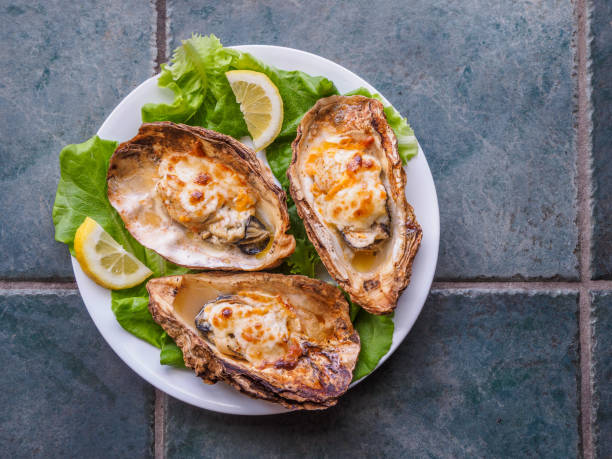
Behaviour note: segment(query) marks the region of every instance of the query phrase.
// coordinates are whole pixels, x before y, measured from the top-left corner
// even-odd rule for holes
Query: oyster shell
[[[230,137],[206,129],[166,122],[142,124],[137,136],[119,146],[111,157],[107,177],[109,201],[118,212],[128,230],[140,243],[176,264],[196,269],[246,270],[251,271],[275,266],[294,251],[295,240],[286,233],[289,223],[285,194],[274,182],[269,171],[263,169],[255,154],[244,145]]]
[[[183,351],[185,364],[207,383],[212,384],[222,380],[249,396],[279,403],[289,408],[306,409],[321,409],[334,405],[349,386],[360,349],[359,338],[350,321],[348,304],[338,289],[323,282],[305,277],[265,273],[231,273],[212,272],[153,279],[146,284],[150,295],[149,309],[155,319]]]
[[[409,284],[412,262],[420,244],[422,233],[411,206],[406,202],[405,191],[406,178],[397,149],[397,140],[385,117],[383,106],[379,101],[361,96],[333,96],[319,100],[306,114],[298,127],[297,136],[292,145],[293,153],[288,173],[291,195],[296,204],[298,213],[304,222],[309,237],[330,274],[355,302],[371,313],[382,314],[393,311],[400,293]]]

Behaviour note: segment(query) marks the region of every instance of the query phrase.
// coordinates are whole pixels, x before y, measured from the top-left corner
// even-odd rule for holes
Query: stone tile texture
[[[573,37],[575,3],[570,0],[464,1],[390,0],[285,2],[278,0],[211,2],[167,0],[169,53],[192,33],[217,34],[225,45],[270,44],[304,49],[336,61],[371,82],[408,118],[428,158],[437,187],[441,216],[441,240],[437,281],[515,280],[579,280],[576,181],[575,87]],[[496,292],[481,290],[434,290],[409,336],[387,363],[328,410],[262,417],[230,416],[198,409],[169,397],[164,421],[166,457],[581,457],[578,294],[572,291]],[[54,241],[51,210],[59,177],[58,153],[64,145],[89,139],[120,100],[154,71],[157,2],[36,0],[11,0],[0,3],[0,157],[4,161],[0,171],[0,280],[60,280],[73,278],[67,247]],[[99,335],[76,290],[0,290],[0,358],[6,368],[0,382],[0,455],[8,457],[153,457],[155,390],[123,364]],[[592,279],[612,279],[612,151],[612,3],[607,0],[591,0],[591,33],[593,189]],[[593,328],[593,408],[596,458],[612,457],[612,292],[591,292]]]
[[[391,0],[377,2],[373,15],[371,3],[347,1],[286,2],[277,0],[206,3],[191,1],[168,0],[171,49],[193,33],[217,34],[225,45],[250,44],[269,44],[293,47],[325,56],[355,72],[379,89],[409,120],[427,156],[437,186],[441,216],[441,242],[437,276],[438,280],[495,279],[578,279],[577,257],[575,141],[571,38],[573,5],[569,0],[517,1],[510,6],[506,1],[467,0],[463,2],[418,0],[410,2]]]
[[[0,156],[4,165],[0,169],[0,207],[4,216],[0,221],[0,279],[30,279],[71,278],[72,274],[68,251],[64,245],[55,242],[51,215],[59,174],[58,154],[66,144],[83,142],[94,134],[111,111],[130,91],[153,73],[154,15],[151,3],[132,0],[105,2],[103,6],[92,0],[73,2],[55,0],[33,2],[18,0],[2,2],[0,8],[0,109],[0,138]]]
[[[593,246],[593,275],[595,279],[612,279],[612,226],[610,222],[612,218],[612,82],[611,76],[612,68],[612,2],[605,0],[593,0],[592,5],[591,27],[592,39],[591,43],[592,101],[592,116],[593,130],[592,134],[594,203],[593,209],[594,217]]]
[[[167,457],[480,457],[575,457],[579,454],[578,403],[577,294],[544,294],[464,292],[460,295],[439,291],[432,294],[409,337],[379,370],[344,396],[336,407],[322,412],[306,412],[264,417],[243,417],[219,414],[191,407],[170,397],[166,422]]]
[[[78,293],[62,291],[55,293],[8,293],[0,290],[0,358],[3,363],[3,375],[0,381],[0,404],[3,413],[0,419],[0,441],[3,457],[151,457],[153,439],[152,428],[154,404],[154,390],[121,362],[103,339],[89,317]]]
[[[594,334],[593,360],[594,364],[594,382],[595,392],[594,396],[595,406],[596,444],[597,458],[612,458],[612,292],[598,292],[592,295],[593,302]]]

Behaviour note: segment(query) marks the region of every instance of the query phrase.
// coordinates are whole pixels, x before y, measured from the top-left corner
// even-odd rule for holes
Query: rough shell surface
[[[337,288],[323,282],[302,276],[290,276],[266,273],[216,273],[213,272],[153,279],[146,284],[150,296],[149,309],[154,318],[182,350],[186,366],[193,369],[197,375],[210,385],[222,380],[248,396],[282,404],[291,409],[323,409],[336,404],[338,397],[346,391],[352,379],[352,373],[360,350],[359,337],[350,320],[348,303]],[[280,295],[289,300],[292,306],[303,311],[297,315],[308,319],[311,340],[304,342],[305,351],[295,368],[272,367],[264,369],[251,367],[246,362],[221,353],[196,329],[191,314],[187,319],[177,311],[182,308],[176,298],[191,291],[201,292],[214,289],[209,295],[232,294],[240,290]],[[210,299],[202,297],[201,305]]]
[[[290,193],[296,204],[298,213],[304,222],[309,237],[330,274],[355,302],[371,313],[382,314],[392,312],[396,306],[399,295],[407,286],[410,280],[412,263],[421,241],[422,231],[412,208],[408,203],[405,196],[406,177],[398,151],[396,137],[388,123],[383,110],[383,105],[377,100],[360,96],[332,96],[320,100],[306,113],[297,129],[297,136],[292,145],[293,155],[287,174],[290,182]],[[306,190],[302,164],[308,148],[309,132],[324,123],[333,126],[349,136],[351,131],[362,132],[366,130],[378,136],[381,147],[378,157],[382,167],[381,173],[387,194],[387,204],[391,219],[390,229],[391,233],[383,262],[369,272],[360,272],[354,268],[343,253],[344,247],[337,248],[341,243],[336,230],[325,224],[309,199]]]
[[[230,137],[207,129],[168,122],[144,123],[134,138],[119,145],[110,159],[107,180],[109,201],[118,212],[129,232],[143,245],[155,251],[168,260],[179,265],[195,269],[239,270],[252,271],[276,266],[295,249],[295,241],[291,235],[285,234],[289,227],[289,219],[286,203],[286,195],[274,182],[270,172],[264,169],[252,150]],[[270,247],[256,255],[249,255],[238,246],[228,245],[220,248],[208,243],[173,220],[167,212],[161,199],[156,191],[157,170],[162,158],[166,155],[191,151],[197,143],[206,155],[223,164],[230,167],[246,180],[248,185],[259,198],[257,205],[266,218],[268,227],[272,227]]]

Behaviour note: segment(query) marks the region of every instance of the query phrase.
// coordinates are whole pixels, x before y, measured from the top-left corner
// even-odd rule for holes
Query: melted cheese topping
[[[377,158],[368,152],[374,142],[374,137],[368,136],[359,139],[349,137],[321,136],[325,138],[312,144],[305,162],[305,172],[314,180],[311,189],[317,210],[328,224],[334,224],[338,229],[367,230],[378,219],[387,215],[386,204],[387,195],[381,180],[381,165]]]
[[[244,236],[244,223],[250,216],[255,214],[256,197],[244,179],[233,169],[223,164],[214,161],[203,153],[201,144],[196,143],[191,153],[181,153],[165,155],[161,161],[158,170],[159,179],[157,189],[171,218],[196,233],[201,233],[204,239],[212,234],[228,242],[232,242]]]
[[[204,309],[204,318],[210,325],[214,343],[218,350],[226,354],[239,356],[258,366],[263,366],[267,364],[286,365],[291,361],[295,362],[301,353],[301,349],[295,337],[291,337],[291,322],[295,315],[289,306],[283,301],[281,297],[249,292],[239,292],[236,296],[209,304]]]

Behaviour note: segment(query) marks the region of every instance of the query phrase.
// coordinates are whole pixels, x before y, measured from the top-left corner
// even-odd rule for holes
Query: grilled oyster
[[[174,263],[196,269],[238,269],[250,271],[277,265],[294,250],[295,242],[292,236],[285,234],[289,224],[285,193],[273,183],[270,172],[263,169],[252,151],[231,137],[201,128],[165,122],[142,124],[137,136],[119,146],[111,157],[107,177],[109,201],[119,213],[130,233],[142,244]]]
[[[384,115],[383,106],[379,101],[361,96],[333,96],[319,100],[303,118],[297,130],[297,136],[292,145],[293,153],[288,173],[291,195],[296,204],[298,213],[304,222],[309,237],[330,274],[354,301],[370,312],[376,314],[389,313],[395,308],[398,296],[409,283],[412,262],[421,241],[422,232],[411,207],[405,199],[405,175],[397,149],[397,140]]]
[[[304,277],[264,273],[245,273],[235,274],[213,272],[153,279],[146,284],[150,295],[149,308],[154,318],[183,351],[185,364],[208,384],[224,381],[249,396],[279,403],[289,408],[306,409],[321,409],[334,405],[339,397],[347,390],[360,349],[359,338],[350,321],[348,304],[338,289],[321,281]]]

